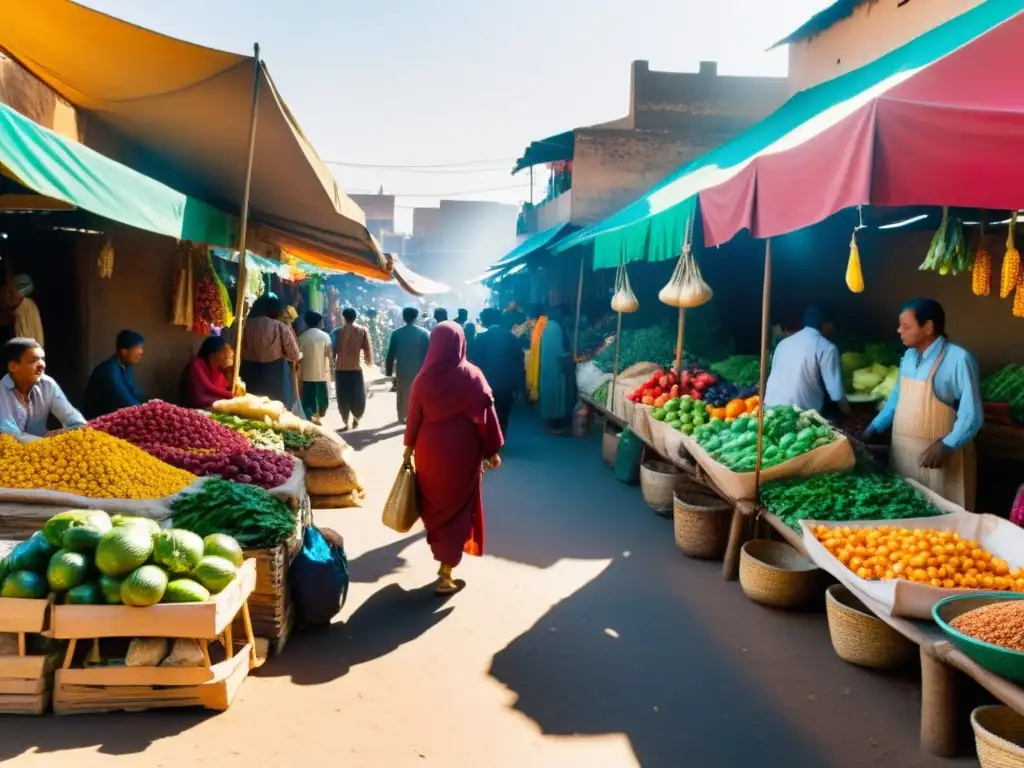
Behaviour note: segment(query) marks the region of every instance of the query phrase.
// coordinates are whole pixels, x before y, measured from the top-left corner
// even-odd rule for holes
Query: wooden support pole
[[[744,543],[744,534],[746,526],[746,516],[739,505],[735,505],[733,513],[726,552],[723,559],[722,577],[728,581],[735,581],[738,577],[741,549]]]
[[[760,478],[763,458],[764,402],[767,376],[768,372],[768,358],[770,335],[770,314],[772,271],[772,263],[771,242],[770,238],[765,240],[765,255],[762,302],[760,363],[758,420],[757,433],[757,448],[755,468],[755,500],[759,501]]]
[[[586,250],[581,248],[580,265],[576,300],[576,310],[575,327],[573,343],[573,363],[575,364],[577,360],[579,351],[579,343],[581,316],[581,309],[583,289],[585,258]]]
[[[224,633],[224,648],[226,656],[229,659],[234,656],[234,648],[233,629],[231,624],[228,624]]]
[[[70,669],[76,649],[77,639],[73,638],[69,640],[62,666],[62,669]]]
[[[685,308],[681,307],[678,310],[678,318],[677,341],[676,349],[675,370],[677,375],[681,375],[683,364],[684,330],[685,330]]]
[[[618,312],[617,326],[615,346],[615,353],[613,365],[613,373],[608,400],[608,409],[614,415],[614,398],[618,373],[621,342],[623,312]]]
[[[921,721],[920,742],[923,750],[934,755],[947,758],[952,757],[956,754],[957,741],[956,704],[956,670],[938,659],[922,646],[920,652],[922,687]]]
[[[242,610],[243,622],[247,641],[250,648],[250,669],[257,667],[259,663],[256,650],[256,641],[254,635],[250,611],[249,609],[248,600],[243,603]]]
[[[232,374],[232,390],[238,386],[241,363],[241,352],[244,329],[247,275],[246,264],[248,217],[257,123],[260,83],[262,79],[262,68],[259,43],[254,45],[254,83],[249,125],[247,156],[240,216],[240,227],[238,249],[239,256],[235,303],[236,328],[235,335],[235,359]]]

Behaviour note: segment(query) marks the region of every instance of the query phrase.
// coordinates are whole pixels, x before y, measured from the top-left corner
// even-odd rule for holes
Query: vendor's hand
[[[938,440],[922,453],[920,460],[920,466],[929,469],[936,469],[942,467],[953,452],[942,440]]]
[[[489,459],[485,459],[484,464],[484,469],[497,469],[501,467],[502,461],[500,455],[497,454]]]
[[[405,448],[403,458],[404,460],[408,460],[412,458],[414,454],[414,447],[409,446]]]

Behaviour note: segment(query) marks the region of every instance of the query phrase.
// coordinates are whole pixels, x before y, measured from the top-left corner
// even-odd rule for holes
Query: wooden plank
[[[58,663],[58,658],[54,656],[36,655],[26,656],[0,656],[0,678],[38,679],[51,673]]]
[[[41,716],[49,709],[51,698],[51,691],[45,691],[41,693],[29,695],[0,695],[0,714],[16,714]]]
[[[16,679],[0,677],[0,695],[36,695],[44,692],[50,689],[52,682],[52,676],[45,676],[37,679]]]
[[[247,645],[232,659],[218,665],[218,679],[201,685],[158,687],[142,685],[127,685],[105,686],[68,684],[65,677],[68,671],[59,671],[56,677],[53,695],[53,710],[58,715],[112,712],[123,710],[144,710],[161,708],[198,707],[221,711],[229,707],[249,673],[248,659],[250,650]]]
[[[237,666],[230,659],[209,667],[93,667],[78,669],[59,670],[56,674],[58,685],[83,686],[131,687],[136,686],[198,686],[227,679]]]
[[[44,631],[47,627],[47,620],[50,603],[49,599],[35,600],[9,598],[0,598],[0,632],[7,633],[19,633],[23,632],[38,633]]]
[[[92,639],[98,637],[159,637],[215,640],[240,611],[242,605],[254,589],[256,580],[256,561],[250,558],[241,567],[235,580],[224,590],[205,603],[187,604],[162,604],[149,607],[65,605],[55,607],[52,616],[52,636],[61,639]]]

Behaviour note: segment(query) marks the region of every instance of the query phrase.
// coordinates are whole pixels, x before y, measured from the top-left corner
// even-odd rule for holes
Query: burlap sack
[[[311,504],[314,509],[340,509],[360,507],[362,504],[362,494],[358,491],[352,491],[347,493],[335,495],[315,496],[310,496]]]
[[[330,439],[323,435],[318,435],[310,444],[303,453],[303,461],[307,467],[317,469],[332,469],[346,466],[347,445],[342,439],[334,440]]]
[[[320,496],[335,496],[363,490],[355,469],[348,465],[330,469],[307,469],[306,478],[307,489],[311,497]]]

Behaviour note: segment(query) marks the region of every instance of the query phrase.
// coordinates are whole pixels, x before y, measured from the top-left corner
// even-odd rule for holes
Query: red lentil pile
[[[951,621],[950,626],[962,633],[975,639],[1018,652],[1024,652],[1024,600],[1013,600],[991,604],[965,612]]]

